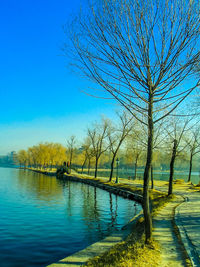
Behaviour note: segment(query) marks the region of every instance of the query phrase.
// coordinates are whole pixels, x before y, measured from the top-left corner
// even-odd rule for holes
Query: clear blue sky
[[[65,144],[66,140],[70,135],[74,134],[81,140],[91,122],[98,119],[103,113],[109,117],[113,115],[113,106],[108,101],[90,97],[81,92],[81,90],[87,90],[89,84],[71,72],[67,67],[67,59],[62,54],[61,48],[66,40],[62,27],[72,14],[78,12],[80,4],[80,0],[75,0],[71,1],[67,0],[6,0],[1,2],[0,11],[0,101],[0,155],[5,154],[13,150],[23,149],[41,142],[49,141],[58,142]]]

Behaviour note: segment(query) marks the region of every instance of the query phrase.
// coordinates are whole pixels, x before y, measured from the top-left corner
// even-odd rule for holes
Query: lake
[[[120,197],[105,191],[85,184],[67,181],[61,181],[53,177],[51,177],[29,171],[10,168],[0,168],[0,253],[0,267],[46,266],[80,250],[112,233],[114,231],[118,230],[130,220],[134,216],[141,211],[141,207],[138,203],[135,207],[133,201]]]

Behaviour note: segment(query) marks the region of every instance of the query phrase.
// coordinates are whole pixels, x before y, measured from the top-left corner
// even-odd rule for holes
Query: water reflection
[[[18,170],[18,187],[25,192],[35,201],[39,202],[40,205],[44,205],[48,206],[57,205],[64,202],[66,205],[66,216],[69,217],[77,215],[77,210],[79,211],[83,219],[83,221],[90,229],[94,229],[97,225],[99,233],[110,231],[117,228],[118,226],[117,218],[118,214],[118,198],[123,199],[118,196],[91,186],[80,183],[68,181],[64,181],[56,179],[56,177],[50,177],[43,175],[39,173],[31,172],[23,170]],[[133,206],[133,201],[127,201],[126,213],[129,218],[133,217],[138,211],[136,202]],[[106,228],[104,224],[103,230],[101,224],[98,223],[105,216],[108,222]],[[119,207],[122,209],[122,206]]]
[[[18,172],[18,185],[20,189],[24,189],[25,191],[30,193],[31,195],[35,194],[35,199],[44,201],[48,206],[50,202],[56,198],[58,200],[56,201],[62,200],[63,196],[62,192],[62,188],[58,183],[56,177],[48,177],[48,178],[44,175],[39,173],[33,172],[30,173],[29,171],[20,169]]]
[[[134,202],[117,196],[97,188],[83,184],[74,182],[57,180],[55,177],[50,177],[37,173],[22,170],[0,169],[0,199],[1,203],[0,212],[0,228],[1,232],[0,247],[0,257],[1,267],[15,266],[16,261],[19,266],[45,266],[75,252],[108,235],[114,230],[119,229],[131,219],[135,215],[136,209]],[[139,212],[139,207],[136,211]]]

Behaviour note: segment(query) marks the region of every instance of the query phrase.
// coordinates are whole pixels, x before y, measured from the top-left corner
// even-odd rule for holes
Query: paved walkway
[[[175,216],[175,220],[180,232],[182,240],[189,256],[192,262],[193,266],[200,266],[200,192],[191,192],[187,193],[183,193],[183,194],[185,198],[185,202],[180,205],[176,210]]]
[[[173,193],[181,197],[185,200],[175,209],[175,223],[179,230],[181,238],[188,255],[189,255],[192,265],[193,266],[200,266],[200,192],[195,192],[192,188],[190,184],[185,183],[183,184],[175,184],[174,186]],[[166,192],[167,192],[168,188],[166,185],[161,187],[156,188]]]
[[[181,239],[193,266],[200,266],[200,192],[196,192],[192,189],[190,184],[185,183],[181,184],[175,184],[172,192],[178,196],[176,201],[168,204],[159,214],[154,221],[154,236],[157,241],[161,244],[163,261],[162,266],[169,266],[173,267],[180,266],[185,266],[180,257],[180,252],[181,248],[178,243],[174,233],[172,225],[173,214],[173,210],[175,207],[175,223],[178,228],[180,233]],[[155,189],[160,190],[167,193],[168,189],[167,182],[163,182],[161,186],[155,186]],[[128,184],[134,184],[135,186],[142,187],[141,183],[138,181],[127,181]],[[179,266],[178,264],[174,262],[179,262]]]
[[[174,229],[172,225],[174,210],[176,206],[183,202],[183,197],[179,196],[173,201],[168,203],[165,207],[160,210],[157,216],[153,218],[153,236],[156,241],[160,244],[161,248],[161,257],[162,263],[161,261],[160,266],[165,267],[180,267],[185,266],[185,261],[182,259],[184,258],[182,252],[183,250],[180,243],[179,243],[176,235],[175,234]]]

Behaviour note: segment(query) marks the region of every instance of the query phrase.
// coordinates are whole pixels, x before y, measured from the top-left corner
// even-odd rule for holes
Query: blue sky
[[[52,142],[59,142],[65,144],[67,138],[73,134],[81,140],[86,132],[86,128],[103,114],[109,117],[113,115],[113,105],[108,101],[90,97],[80,91],[87,90],[89,83],[72,73],[67,66],[67,58],[62,55],[61,49],[65,41],[65,36],[62,27],[72,14],[78,12],[80,4],[80,0],[75,0],[71,1],[67,0],[2,0],[0,8],[0,77],[0,112],[1,116],[0,123],[0,155],[5,154],[13,150],[23,149],[38,143],[47,141]]]

